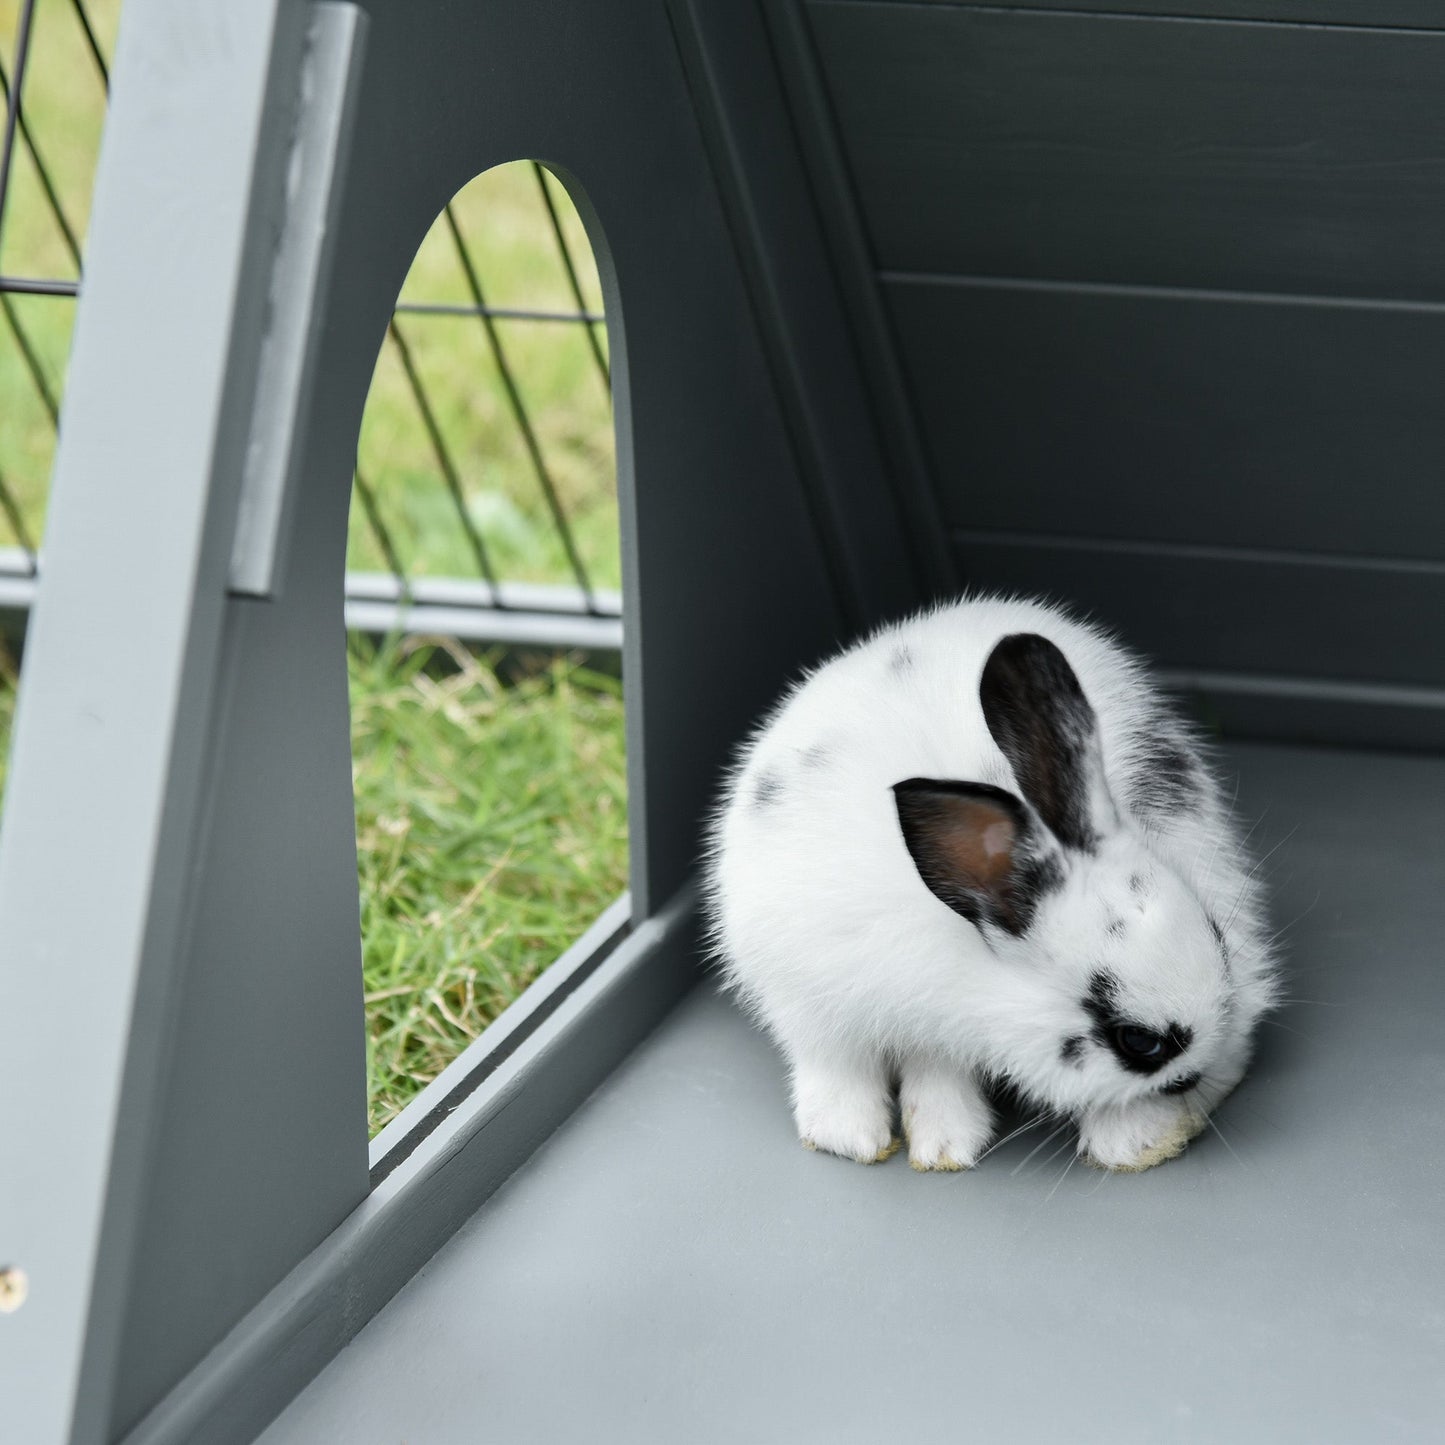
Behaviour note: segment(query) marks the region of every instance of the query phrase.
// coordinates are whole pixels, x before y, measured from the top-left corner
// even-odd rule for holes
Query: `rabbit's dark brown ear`
[[[986,785],[914,778],[894,785],[895,805],[905,844],[923,882],[941,901],[975,924],[994,924],[1018,936],[1027,930],[1041,894],[1061,877],[1056,858],[1038,856],[1033,824],[1023,804],[1009,792]]]
[[[980,680],[980,700],[987,727],[1012,768],[1021,792],[1053,834],[1067,846],[1083,852],[1094,852],[1101,832],[1115,826],[1118,820],[1103,775],[1096,716],[1063,652],[1053,643],[1038,634],[1014,634],[1001,639],[989,657]]]

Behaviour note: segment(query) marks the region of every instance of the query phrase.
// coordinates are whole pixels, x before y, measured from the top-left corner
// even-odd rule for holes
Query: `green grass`
[[[429,645],[406,652],[356,641],[351,648],[352,707],[372,1124],[377,1129],[537,976],[626,886],[626,795],[620,686],[563,658],[504,686],[489,663],[450,648],[445,670],[436,669]]]

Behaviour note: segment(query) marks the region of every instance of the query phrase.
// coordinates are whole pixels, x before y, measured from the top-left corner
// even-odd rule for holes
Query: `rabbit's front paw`
[[[973,1167],[986,1147],[993,1131],[992,1112],[971,1077],[952,1070],[926,1066],[905,1066],[900,1094],[903,1124],[912,1168],[921,1172],[962,1170]]]
[[[836,1154],[860,1163],[880,1163],[897,1151],[899,1142],[892,1133],[892,1100],[886,1079],[871,1069],[851,1071],[833,1066],[797,1067],[794,1074],[795,1117],[800,1139],[806,1148]]]
[[[1141,1172],[1177,1156],[1206,1125],[1208,1116],[1173,1098],[1144,1099],[1131,1104],[1088,1111],[1080,1121],[1079,1153],[1087,1163],[1112,1172]]]

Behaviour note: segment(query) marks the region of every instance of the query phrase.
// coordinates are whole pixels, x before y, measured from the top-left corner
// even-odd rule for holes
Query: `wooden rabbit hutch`
[[[17,1445],[354,1441],[1055,1439],[1424,1440],[1445,1432],[1442,1079],[1445,742],[1445,11],[1432,0],[610,0],[365,0],[357,5],[130,0],[122,27],[38,609],[31,629],[1,856],[0,1262],[25,1271],[29,1298],[0,1320],[0,1437]],[[699,969],[694,881],[702,819],[728,751],[787,678],[863,627],[964,587],[1042,592],[1088,609],[1157,661],[1220,733],[1271,874],[1301,1004],[1265,1033],[1253,1074],[1184,1158],[1135,1178],[1037,1170],[1022,1139],[961,1176],[856,1168],[797,1148],[777,1056]],[[407,264],[439,209],[473,174],[533,156],[567,180],[602,261],[612,333],[623,514],[633,893],[368,1150],[340,581],[352,459],[372,365]],[[154,544],[139,581],[124,545],[139,508]],[[34,1026],[63,1000],[64,1034]]]

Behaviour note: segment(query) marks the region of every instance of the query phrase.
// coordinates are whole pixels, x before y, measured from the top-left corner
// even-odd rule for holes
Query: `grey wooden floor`
[[[470,1445],[493,1441],[839,1442],[904,1440],[1325,1442],[1445,1439],[1445,847],[1445,760],[1252,746],[1233,750],[1242,810],[1259,816],[1281,923],[1288,923],[1296,1004],[1267,1029],[1253,1074],[1184,1158],[1141,1176],[1100,1176],[1022,1138],[963,1175],[916,1176],[901,1158],[867,1168],[802,1151],[790,1131],[780,1067],[771,1049],[710,986],[699,989],[264,1434],[265,1445]]]

